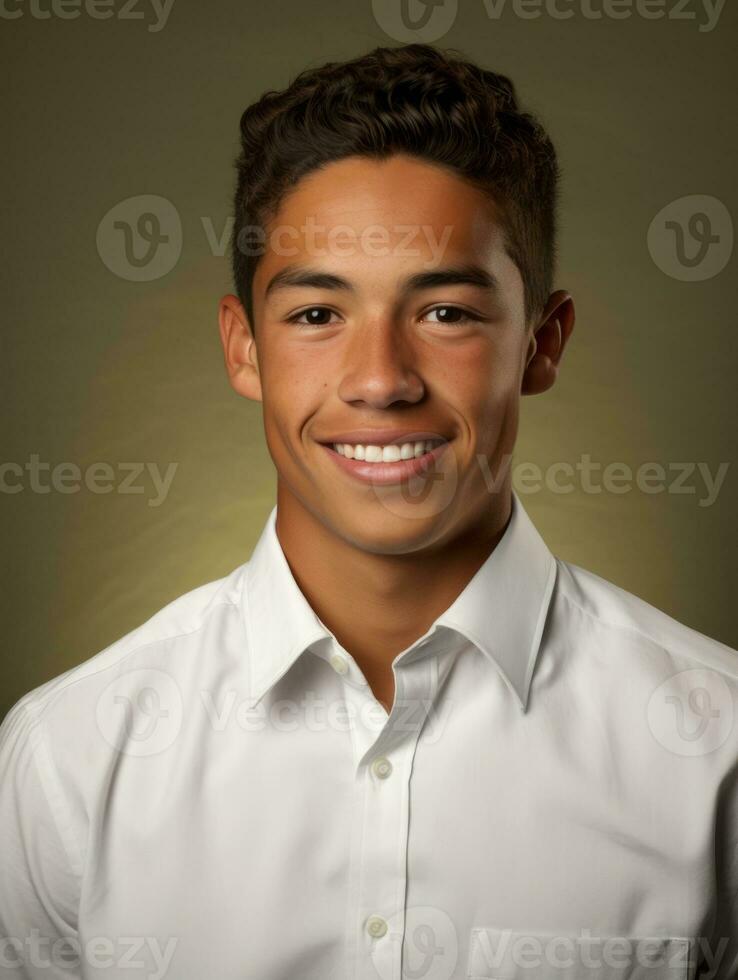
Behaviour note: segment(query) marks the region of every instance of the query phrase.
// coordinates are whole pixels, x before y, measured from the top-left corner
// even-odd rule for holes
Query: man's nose
[[[425,389],[421,376],[417,369],[417,359],[410,343],[395,320],[389,317],[363,324],[346,348],[338,394],[347,403],[360,403],[377,408],[385,408],[397,402],[416,403],[424,397]]]

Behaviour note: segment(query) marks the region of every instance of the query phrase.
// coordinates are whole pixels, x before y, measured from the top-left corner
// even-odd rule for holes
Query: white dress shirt
[[[182,595],[111,646],[20,699],[0,729],[0,978],[172,978],[176,980],[478,980],[681,980],[738,978],[738,654],[589,571],[553,557],[514,492],[511,519],[496,548],[456,600],[425,634],[392,661],[397,694],[389,714],[376,699],[355,660],[321,623],[297,586],[277,539],[273,509],[250,560],[227,576]]]

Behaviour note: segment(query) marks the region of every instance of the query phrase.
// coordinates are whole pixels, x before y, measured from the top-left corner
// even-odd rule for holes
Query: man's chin
[[[372,499],[366,499],[360,504],[353,506],[347,500],[337,504],[326,516],[326,522],[332,532],[357,549],[374,554],[394,555],[411,554],[431,547],[448,535],[450,516],[447,507],[440,509],[429,499],[417,504],[402,499],[398,501],[386,493]]]

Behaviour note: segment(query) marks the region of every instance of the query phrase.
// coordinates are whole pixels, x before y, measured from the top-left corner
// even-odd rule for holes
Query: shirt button
[[[330,659],[330,664],[337,673],[343,675],[348,672],[348,662],[344,657],[338,654],[333,654]]]
[[[385,757],[379,757],[372,762],[372,770],[377,777],[381,779],[386,779],[391,773],[393,768],[391,762]]]
[[[380,938],[386,934],[388,927],[387,922],[380,916],[373,915],[367,920],[366,927],[368,933],[374,938]]]

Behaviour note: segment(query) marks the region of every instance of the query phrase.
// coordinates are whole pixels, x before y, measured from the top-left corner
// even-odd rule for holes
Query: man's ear
[[[231,385],[238,394],[255,401],[262,401],[262,393],[255,338],[245,310],[237,296],[229,294],[223,297],[219,304],[219,330],[224,353],[225,364]]]
[[[559,364],[566,344],[575,325],[575,314],[573,301],[569,293],[562,289],[551,294],[544,310],[531,336],[526,355],[526,364],[522,379],[521,394],[537,394],[548,390],[554,383],[557,377]]]

